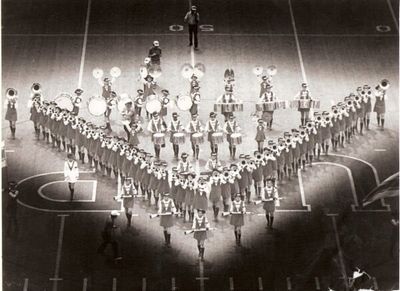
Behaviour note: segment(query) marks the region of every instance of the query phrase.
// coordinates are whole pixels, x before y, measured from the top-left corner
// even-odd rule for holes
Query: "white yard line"
[[[394,22],[396,26],[398,32],[399,28],[398,19],[396,15],[396,13],[395,13],[390,0],[387,0],[387,4],[391,14]]]
[[[234,289],[234,282],[232,277],[229,277],[229,283],[230,289],[228,290],[233,291]]]
[[[84,278],[83,283],[82,291],[87,291],[87,278]]]
[[[23,291],[28,291],[29,281],[29,279],[27,278],[25,278],[24,281]]]
[[[199,263],[199,277],[198,277],[195,279],[200,281],[200,291],[204,291],[205,290],[204,281],[209,279],[208,277],[204,277],[204,264],[201,260]]]
[[[83,43],[81,58],[79,73],[78,84],[78,88],[81,88],[83,75],[86,51],[88,34],[89,26],[90,15],[91,7],[91,0],[88,0],[87,12],[86,16],[85,25],[85,29]]]
[[[173,291],[177,290],[176,285],[176,281],[174,277],[172,277],[171,280],[171,290]]]
[[[65,218],[70,215],[68,215],[62,214],[64,215],[57,215],[62,218],[61,219],[59,233],[57,249],[56,261],[54,274],[53,278],[50,278],[51,281],[53,281],[52,291],[57,291],[58,283],[59,280],[63,280],[59,277],[60,266],[61,260],[62,248],[64,232],[65,222]]]
[[[114,278],[113,279],[112,291],[116,291],[117,289],[117,280],[118,279]]]
[[[303,61],[303,59],[302,55],[299,41],[297,31],[294,15],[292,6],[291,1],[292,0],[288,0],[289,7],[291,18],[292,27],[293,27],[294,36],[296,44],[297,51],[300,63],[301,71],[304,84],[305,83],[307,83],[307,79]]]
[[[142,291],[146,291],[147,287],[147,283],[146,278],[142,278]]]
[[[321,290],[319,278],[318,277],[314,277],[316,288],[316,290]]]
[[[259,291],[263,291],[264,289],[263,290],[263,285],[262,278],[260,277],[258,277],[258,289]]]
[[[292,290],[292,286],[290,277],[287,277],[286,280],[287,286],[287,290]]]
[[[328,214],[327,216],[331,217],[333,227],[335,234],[335,238],[338,251],[339,261],[341,269],[342,276],[344,279],[346,291],[349,291],[349,288],[348,284],[346,271],[344,262],[343,253],[340,242],[337,226],[336,220],[336,216],[338,216],[338,214]]]
[[[67,199],[54,199],[47,196],[43,193],[43,188],[44,188],[52,184],[61,183],[67,183],[64,181],[53,181],[42,185],[38,190],[38,194],[44,199],[55,202],[69,203],[74,202],[80,202],[78,203],[85,202],[94,202],[96,201],[97,181],[95,180],[78,180],[77,183],[84,182],[89,182],[93,183],[91,199],[76,199],[72,201]]]

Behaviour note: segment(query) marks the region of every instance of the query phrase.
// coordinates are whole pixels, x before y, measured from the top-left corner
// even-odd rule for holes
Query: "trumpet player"
[[[261,195],[261,191],[263,179],[263,171],[262,166],[264,162],[263,161],[263,157],[259,151],[255,151],[254,153],[255,163],[255,168],[252,172],[252,177],[254,184],[254,186],[256,197],[258,197]]]
[[[284,174],[284,167],[285,163],[284,152],[286,150],[286,146],[284,138],[280,137],[281,138],[278,138],[277,152],[276,150],[275,156],[277,163],[277,179],[278,181],[282,181]],[[258,193],[262,193],[260,189]]]
[[[214,170],[210,178],[210,191],[209,198],[212,205],[214,217],[214,221],[218,221],[218,217],[221,201],[222,196],[221,175],[220,171],[216,170]]]
[[[214,141],[213,134],[216,133],[221,132],[222,135],[222,129],[220,125],[218,120],[216,118],[216,114],[215,112],[211,112],[209,115],[210,118],[206,124],[205,130],[208,134],[208,140],[210,144],[211,153],[218,153],[218,145],[215,140]]]
[[[199,143],[195,140],[194,135],[194,134],[203,132],[203,127],[200,121],[199,119],[198,121],[198,114],[194,114],[196,115],[192,115],[192,118],[188,125],[186,129],[187,132],[191,134],[191,140],[193,155],[196,160],[198,160],[199,156],[200,148]]]
[[[223,170],[221,177],[220,175],[221,181],[221,192],[223,207],[223,211],[226,212],[229,210],[229,202],[231,198],[231,173],[228,167],[224,167]]]
[[[363,130],[365,118],[365,110],[364,95],[366,95],[366,93],[361,86],[357,88],[357,93],[356,100],[358,103],[358,105],[356,109],[357,118],[356,131],[358,128],[358,122],[360,125],[360,132],[359,130],[360,135],[363,135]]]
[[[317,131],[315,127],[315,123],[311,121],[308,121],[306,125],[306,132],[308,136],[307,151],[306,155],[306,159],[311,167],[312,167],[314,152],[315,154],[315,147],[316,141]]]
[[[372,94],[372,90],[370,86],[369,85],[365,85],[364,84],[363,89],[366,93],[363,97],[364,107],[365,105],[365,110],[364,123],[366,127],[366,130],[369,130],[370,119],[370,115],[372,110],[372,104],[371,100]]]
[[[386,92],[389,87],[389,81],[385,79],[383,80],[382,80],[380,84],[375,87],[375,99],[374,112],[376,112],[378,127],[381,127],[381,130],[384,130],[385,115],[386,107],[385,105],[387,98]]]
[[[75,97],[73,99],[73,108],[72,112],[76,114],[77,115],[79,114],[80,106],[81,108],[82,97],[81,97],[84,91],[81,89],[79,88],[74,91]]]
[[[40,122],[39,122],[41,114],[40,109],[39,109],[42,103],[41,100],[41,95],[36,93],[37,94],[32,94],[31,100],[28,101],[28,107],[30,110],[30,119],[33,123],[34,125],[35,135],[37,140],[39,140],[40,136]]]
[[[310,91],[309,91],[307,83],[302,83],[300,92],[296,95],[295,99],[304,100],[311,100]],[[301,125],[304,126],[309,119],[310,118],[309,114],[310,112],[310,108],[299,108],[298,111],[300,111],[301,115]]]
[[[322,114],[323,118],[320,129],[321,130],[322,144],[322,148],[326,156],[327,154],[328,156],[329,147],[329,143],[331,140],[332,136],[331,132],[331,128],[333,127],[332,121],[332,117],[331,117],[329,112],[324,111]]]
[[[11,137],[14,141],[15,137],[16,127],[17,115],[18,101],[17,103],[18,95],[17,90],[13,89],[14,88],[10,88],[6,90],[6,98],[4,104],[4,108],[6,109],[5,120],[9,121],[9,125],[11,133]]]
[[[331,140],[332,148],[335,152],[337,149],[337,148],[339,141],[340,121],[341,116],[338,110],[337,106],[332,106],[332,112],[331,125],[332,123],[331,130]]]
[[[285,174],[289,181],[290,179],[291,181],[291,176],[293,169],[293,150],[291,146],[292,142],[291,135],[289,132],[284,132],[285,144],[284,159],[284,168]]]
[[[178,163],[177,169],[178,173],[184,173],[193,172],[194,169],[192,165],[188,159],[188,154],[186,153],[182,153],[181,155],[181,159]]]

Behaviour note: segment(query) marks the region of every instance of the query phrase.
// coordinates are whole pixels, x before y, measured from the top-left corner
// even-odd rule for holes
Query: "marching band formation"
[[[221,207],[223,216],[230,216],[230,223],[233,227],[237,246],[241,245],[242,228],[245,224],[244,215],[252,213],[247,211],[250,204],[262,204],[266,214],[267,228],[272,228],[275,208],[280,202],[278,183],[285,177],[289,180],[301,170],[306,171],[306,164],[312,165],[314,157],[319,159],[322,152],[328,155],[330,144],[334,150],[350,142],[355,133],[363,134],[364,125],[369,131],[371,110],[376,111],[378,126],[384,130],[386,92],[389,87],[388,80],[382,80],[374,90],[368,85],[357,88],[357,94],[351,94],[332,107],[331,111],[313,112],[312,108],[319,108],[319,100],[312,99],[307,84],[303,84],[295,99],[289,102],[278,100],[272,90],[272,77],[276,72],[276,66],[267,67],[267,75],[262,75],[263,69],[257,66],[253,71],[260,79],[260,92],[255,114],[258,118],[255,139],[258,148],[250,154],[240,154],[236,161],[236,146],[242,142],[241,130],[234,113],[243,111],[243,102],[234,95],[235,80],[233,69],[227,69],[225,73],[225,92],[217,99],[205,125],[198,119],[198,105],[200,101],[199,80],[205,70],[200,63],[194,68],[186,64],[181,72],[190,82],[190,96],[180,95],[175,101],[180,111],[190,111],[191,120],[186,126],[181,122],[177,112],[172,112],[172,120],[167,124],[167,106],[170,101],[168,90],[161,90],[154,81],[161,73],[160,64],[161,50],[156,40],[140,70],[140,76],[144,86],[133,101],[128,95],[117,96],[111,86],[122,72],[117,68],[111,69],[112,78],[102,78],[103,72],[99,69],[94,70],[93,74],[102,86],[102,95],[88,99],[88,109],[91,114],[105,117],[105,126],[98,126],[78,116],[84,90],[76,89],[74,98],[64,93],[52,101],[43,99],[40,84],[33,83],[31,99],[28,104],[37,140],[41,139],[54,148],[68,153],[68,159],[65,163],[64,172],[70,191],[70,200],[74,195],[74,184],[79,178],[78,164],[74,159],[78,157],[81,164],[86,163],[98,173],[109,178],[122,179],[121,194],[115,198],[123,201],[128,227],[130,227],[134,202],[139,197],[155,207],[163,229],[166,246],[171,247],[171,229],[176,218],[192,224],[191,231],[198,243],[199,258],[204,259],[204,242],[210,227],[206,214],[212,205],[214,221],[218,222]],[[297,108],[301,114],[301,125],[287,132],[276,140],[267,139],[266,132],[272,128],[274,110],[288,107]],[[205,136],[210,144],[211,157],[207,162],[203,173],[195,172],[187,153],[180,153],[179,146],[186,142],[186,135],[190,136],[193,158],[199,160],[200,144],[204,143]],[[18,98],[17,90],[10,88],[6,92],[5,106],[7,110],[4,118],[10,122],[11,136],[15,140]],[[141,112],[144,106],[149,120],[146,129],[151,135],[151,140],[154,145],[154,155],[141,149],[138,134],[142,131]],[[127,137],[112,135],[110,119],[112,109],[118,106]],[[165,147],[167,132],[173,149],[175,159],[179,160],[177,166],[169,169],[166,161],[161,160],[161,149]],[[219,146],[225,138],[228,143],[232,164],[223,166],[218,158]],[[224,123],[217,120],[217,111],[225,117]],[[371,100],[374,94],[376,99],[374,109]]]

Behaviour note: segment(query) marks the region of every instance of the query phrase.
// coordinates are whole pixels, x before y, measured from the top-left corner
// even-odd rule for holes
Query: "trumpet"
[[[301,137],[305,137],[306,135],[306,134],[305,130],[301,130],[300,133],[300,134]]]
[[[242,160],[241,163],[242,166],[244,166],[248,163],[247,162],[246,160]]]
[[[355,96],[355,101],[358,102],[360,101],[360,96]]]
[[[258,161],[262,161],[263,157],[263,155],[262,154],[258,154],[257,153],[256,158]]]
[[[287,145],[290,145],[291,143],[291,138],[287,138],[285,142],[286,142]]]
[[[38,83],[33,83],[33,86],[32,84],[31,89],[32,93],[40,93],[41,91],[41,85]]]
[[[308,129],[312,129],[313,128],[313,124],[311,122],[307,122],[306,126]]]
[[[352,100],[348,100],[347,103],[348,106],[352,106],[353,105],[353,101]]]
[[[317,116],[316,119],[319,123],[320,122],[322,121],[322,116]]]
[[[336,116],[338,114],[338,110],[336,109],[334,109],[333,112]]]
[[[6,90],[6,94],[7,98],[15,98],[17,95],[18,94],[16,89],[12,88],[9,88]]]
[[[223,175],[224,178],[228,178],[230,175],[229,171],[225,171],[224,170]]]
[[[275,144],[272,146],[272,150],[275,151],[278,149],[277,145]]]
[[[389,89],[390,85],[390,83],[387,79],[383,79],[378,85],[378,86],[381,90],[385,90]]]
[[[325,117],[325,122],[327,122],[327,123],[331,121],[331,118],[328,116]]]
[[[218,172],[214,172],[212,176],[215,178],[218,178],[220,174]]]

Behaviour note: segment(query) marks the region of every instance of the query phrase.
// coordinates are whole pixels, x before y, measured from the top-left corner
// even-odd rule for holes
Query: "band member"
[[[261,101],[264,102],[272,102],[276,100],[276,98],[274,93],[272,90],[272,85],[268,84],[267,86],[266,84],[266,90],[263,94],[261,98]],[[263,111],[262,116],[263,121],[265,121],[269,130],[272,130],[272,126],[273,120],[274,109],[271,109],[273,110]]]
[[[198,256],[200,260],[204,260],[204,252],[205,250],[204,243],[207,237],[207,231],[210,227],[210,225],[207,218],[205,215],[206,211],[202,209],[198,209],[196,215],[194,216],[192,228],[195,232],[194,233],[194,237],[197,241],[198,246],[199,254]]]
[[[219,171],[218,170],[214,170],[210,178],[210,193],[209,198],[212,205],[214,216],[214,221],[218,221],[218,216],[221,203],[222,194],[221,179],[221,175]]]
[[[137,92],[137,96],[135,98],[134,102],[135,112],[139,115],[137,116],[141,117],[141,113],[144,102],[145,102],[143,94],[144,94],[144,91],[142,89],[138,89]]]
[[[288,132],[284,132],[285,144],[285,150],[283,151],[284,161],[284,168],[285,174],[289,181],[290,179],[291,181],[291,175],[293,170],[293,156],[292,141],[291,134]]]
[[[153,46],[150,48],[148,56],[150,57],[151,61],[151,65],[153,66],[155,65],[160,66],[160,60],[162,55],[162,51],[160,47],[159,46],[159,41],[155,40],[154,42],[153,40]]]
[[[312,167],[313,159],[313,158],[315,154],[315,148],[317,131],[315,127],[315,123],[311,121],[309,121],[306,126],[306,131],[308,136],[307,151],[306,157],[310,167]],[[342,119],[343,121],[345,120],[343,119]]]
[[[132,102],[126,102],[123,111],[121,112],[123,128],[127,135],[127,140],[131,139],[130,138],[130,133],[129,126],[131,123],[131,122],[135,120],[135,116],[136,114],[133,107]]]
[[[171,239],[171,234],[170,229],[173,225],[173,216],[177,211],[174,202],[170,197],[170,195],[167,191],[167,193],[164,193],[163,198],[159,201],[158,212],[159,216],[160,214],[160,227],[161,225],[164,229],[165,246],[170,247]]]
[[[240,193],[242,196],[243,201],[245,196],[247,194],[247,190],[249,186],[248,181],[249,183],[248,175],[248,171],[246,170],[247,164],[247,162],[244,154],[240,154],[239,157],[240,161],[239,162],[239,170],[240,176],[238,179]],[[231,198],[235,199],[235,195]]]
[[[372,101],[371,103],[372,92],[371,87],[368,85],[364,85],[363,88],[364,92],[365,90],[365,95],[363,96],[363,100],[365,108],[364,124],[366,125],[366,130],[369,130],[370,118],[370,114],[372,110]]]
[[[277,179],[278,181],[282,181],[283,180],[284,172],[284,167],[285,163],[284,152],[286,150],[286,146],[284,138],[280,137],[279,139],[278,137],[278,144],[276,153],[274,153],[274,157],[276,158],[277,170]],[[259,191],[260,195],[261,195],[261,190]]]
[[[366,93],[363,89],[362,87],[358,87],[357,90],[357,95],[355,99],[357,102],[356,112],[357,116],[356,131],[358,131],[358,122],[360,125],[360,129],[359,131],[360,135],[363,135],[363,131],[365,115],[365,109],[364,96]],[[335,125],[334,122],[333,125]]]
[[[207,161],[205,166],[205,170],[211,172],[215,170],[222,170],[222,166],[218,158],[216,153],[212,153],[211,156],[211,158]]]
[[[81,89],[79,88],[74,91],[74,92],[76,96],[74,97],[73,102],[73,108],[72,112],[76,114],[77,116],[79,113],[79,112],[81,105],[82,99],[81,95],[82,95],[84,91]]]
[[[223,133],[222,132],[222,129],[217,119],[216,118],[216,114],[215,112],[211,112],[209,115],[210,118],[206,125],[206,127],[205,129],[208,133],[208,140],[210,143],[211,153],[218,153],[218,144],[214,142],[213,138],[213,134],[219,132]]]
[[[299,160],[300,160],[299,164],[303,171],[306,171],[306,163],[307,157],[305,156],[309,153],[307,151],[309,139],[305,126],[301,126],[299,127],[300,133],[299,131],[298,145],[300,152],[300,156]]]
[[[231,159],[235,160],[236,150],[236,145],[232,143],[231,136],[234,133],[236,133],[240,131],[240,128],[233,115],[232,114],[229,118],[229,120],[225,122],[224,131],[227,135],[227,139],[229,146],[230,155]]]
[[[262,184],[263,180],[263,167],[262,169],[263,161],[263,157],[259,151],[255,151],[254,153],[255,163],[255,168],[252,173],[252,175],[251,175],[254,182],[254,186],[256,197],[260,197],[261,193]]]
[[[233,200],[236,196],[238,193],[242,195],[239,183],[239,179],[241,179],[240,171],[239,167],[235,164],[231,164],[230,167],[229,181],[231,193],[231,200]]]
[[[194,138],[194,134],[203,132],[203,127],[201,123],[198,119],[198,115],[196,114],[191,116],[193,117],[192,118],[188,126],[187,127],[186,131],[191,134],[191,140],[193,155],[196,158],[194,159],[198,159],[200,150],[200,147],[196,140]]]
[[[198,181],[197,182],[197,188],[195,192],[193,203],[193,208],[196,209],[202,209],[207,210],[208,208],[208,197],[207,197],[210,192],[210,185],[205,181],[203,177],[199,177]]]
[[[349,116],[345,105],[343,102],[339,102],[337,105],[338,109],[338,113],[339,131],[339,136],[338,138],[339,144],[343,149],[344,147],[344,143],[346,134],[346,116]]]
[[[236,241],[237,246],[241,246],[241,228],[244,224],[244,213],[246,212],[246,208],[245,203],[242,199],[240,194],[237,194],[235,198],[232,202],[230,208],[230,215],[231,213],[230,223],[233,227],[234,225],[234,230]]]
[[[194,213],[193,202],[194,204],[194,198],[195,192],[197,188],[197,184],[195,180],[195,174],[191,173],[190,172],[187,176],[187,181],[185,191],[185,199],[184,203],[186,212],[188,213],[189,221],[191,222],[193,221]],[[185,222],[185,218],[184,216],[184,220]]]
[[[167,162],[164,162],[164,161],[160,163],[160,166],[158,174],[158,179],[159,181],[157,190],[158,190],[159,195],[161,195],[161,196],[166,193],[170,193],[169,175],[167,169]]]
[[[224,104],[231,103],[235,103],[239,101],[234,97],[233,92],[233,88],[232,84],[230,85],[226,85],[225,88],[225,93],[218,98],[216,102],[217,103],[226,103]],[[225,122],[228,121],[231,116],[233,116],[233,113],[230,111],[226,111],[223,107],[222,111],[222,115],[223,114],[225,118]]]
[[[152,141],[154,144],[155,154],[157,159],[161,158],[160,157],[160,155],[161,147],[165,147],[165,143],[163,144],[158,144],[154,142],[154,134],[157,133],[164,133],[166,129],[163,124],[162,120],[159,118],[159,114],[155,112],[154,114],[153,112],[153,117],[151,121],[150,121],[148,125],[147,130],[152,133]]]
[[[332,137],[331,130],[332,126],[333,127],[332,123],[332,119],[329,113],[325,111],[322,114],[322,118],[323,118],[320,129],[321,130],[322,142],[322,148],[325,153],[325,155],[328,155],[329,147],[329,143]]]
[[[223,211],[226,212],[229,210],[229,202],[231,199],[231,181],[233,181],[231,178],[231,173],[228,167],[224,167],[223,170],[223,172],[221,176],[221,193],[223,205]]]
[[[381,127],[381,130],[384,130],[385,114],[386,108],[385,104],[387,99],[386,90],[386,88],[382,88],[382,86],[378,85],[375,89],[375,101],[374,110],[372,111],[376,112],[378,127]]]
[[[264,95],[267,91],[267,87],[271,85],[271,82],[272,80],[270,76],[268,76],[265,75],[261,77],[260,87],[260,91],[259,98],[262,99],[263,99]]]
[[[276,186],[275,187],[274,182],[272,179],[268,179],[266,187],[264,189],[262,197],[263,205],[263,209],[265,210],[267,223],[267,227],[271,229],[273,224],[274,218],[275,207],[279,202],[278,190]]]
[[[171,178],[171,182],[170,191],[171,197],[173,200],[175,204],[177,209],[179,209],[179,205],[176,202],[177,193],[179,188],[179,179],[178,174],[177,167],[172,167],[171,172],[170,170],[169,175]]]
[[[64,164],[64,174],[65,180],[68,184],[68,185],[70,192],[70,199],[72,202],[74,195],[74,188],[75,184],[78,180],[79,176],[79,172],[78,165],[74,158],[75,157],[71,154],[67,154],[67,159]]]
[[[318,112],[314,112],[315,124],[315,132],[316,130],[315,137],[315,148],[317,159],[320,160],[320,156],[322,149],[324,151],[322,141],[323,143],[322,136],[321,128],[322,124],[322,117],[320,113]],[[348,115],[346,122],[346,129],[347,127],[347,126],[351,126],[350,122],[347,120],[350,120],[350,118]]]
[[[185,223],[186,220],[186,210],[185,212],[186,207],[184,203],[185,203],[186,190],[188,181],[187,181],[186,177],[182,174],[178,174],[177,180],[175,184],[177,184],[177,188],[175,197],[176,205],[179,210],[182,214],[182,216]],[[171,191],[172,193],[172,188]]]
[[[10,88],[6,90],[6,97],[5,101],[4,106],[6,110],[5,119],[9,121],[9,125],[11,132],[11,137],[14,141],[15,137],[17,116],[17,114],[18,102],[17,104],[18,95],[17,91],[14,89]]]
[[[33,94],[31,100],[28,101],[28,108],[30,108],[30,119],[33,123],[34,125],[35,135],[37,140],[39,140],[40,136],[40,120],[41,116],[40,107],[42,103],[41,100],[41,94]]]
[[[331,125],[332,123],[331,132],[331,142],[333,150],[336,151],[339,142],[340,122],[341,115],[338,110],[337,106],[332,106],[332,112]],[[363,119],[361,117],[361,119],[358,117],[359,120]],[[360,113],[360,116],[364,115]],[[361,127],[361,132],[362,130],[362,125]]]
[[[150,192],[150,196],[148,196],[149,204],[150,206],[151,202],[151,195],[152,195],[155,201],[155,208],[158,209],[159,194],[158,190],[158,186],[160,182],[159,176],[161,163],[158,161],[152,161],[152,162],[148,168],[147,171],[149,175],[148,190]]]
[[[188,154],[186,153],[182,153],[181,155],[181,159],[178,163],[177,169],[178,171],[178,173],[191,172],[193,172],[194,168],[193,167],[188,159]]]
[[[17,213],[18,203],[17,196],[19,195],[19,191],[17,189],[17,183],[14,181],[10,181],[8,184],[8,189],[5,190],[8,192],[8,200],[6,210],[8,217],[7,221],[6,232],[7,236],[10,236],[14,230],[15,235],[18,235],[19,229],[17,218]]]
[[[258,119],[258,124],[256,130],[257,131],[255,139],[257,143],[258,147],[258,151],[261,152],[263,151],[264,144],[265,138],[266,140],[265,129],[266,129],[265,124],[263,119]]]
[[[175,159],[178,159],[179,153],[179,142],[178,144],[176,140],[174,144],[174,134],[178,133],[182,133],[184,129],[182,125],[180,120],[179,119],[178,120],[179,116],[177,112],[173,112],[175,113],[172,113],[172,120],[168,129],[170,133],[170,142],[172,143],[174,155]]]
[[[114,260],[116,262],[120,261],[123,258],[120,256],[120,252],[119,245],[118,241],[120,237],[120,230],[117,224],[116,223],[116,219],[120,214],[118,211],[114,210],[111,213],[110,217],[106,220],[105,226],[101,234],[102,234],[102,238],[103,240],[97,251],[97,253],[102,254],[105,252],[104,251],[108,245],[109,244],[111,244],[113,250]]]
[[[133,186],[132,178],[125,178],[122,187],[121,191],[120,198],[123,199],[123,205],[125,212],[125,213],[127,220],[127,227],[131,227],[132,216],[134,204],[134,196],[138,195],[137,194],[137,191],[134,185]]]
[[[139,145],[140,143],[138,136],[138,134],[142,132],[143,130],[143,129],[139,121],[132,121],[129,126],[128,129],[130,134],[128,142],[132,145],[135,146]]]
[[[113,92],[111,87],[115,80],[115,78],[110,79],[108,78],[104,78],[102,82],[100,78],[98,79],[99,83],[102,87],[102,96],[105,100],[107,103],[107,107],[105,112],[104,113],[105,121],[106,125],[106,129],[110,132],[112,131],[110,123],[110,117],[112,109],[114,106],[116,101],[116,97],[117,97],[115,92]]]
[[[295,99],[304,100],[311,100],[310,91],[308,90],[308,86],[306,83],[302,83],[302,88],[298,94],[297,94]],[[298,111],[300,111],[301,115],[301,125],[304,126],[309,119],[310,118],[309,116],[310,108],[299,108]]]

